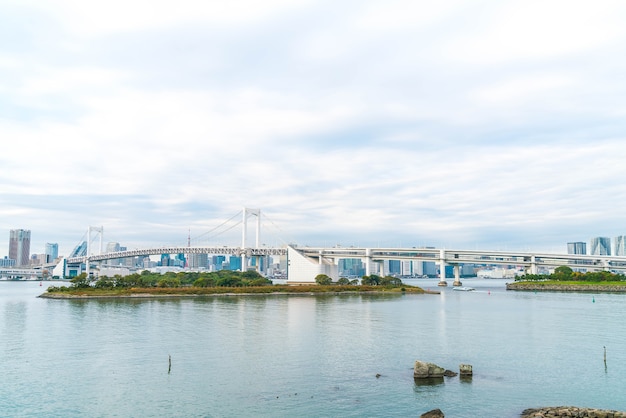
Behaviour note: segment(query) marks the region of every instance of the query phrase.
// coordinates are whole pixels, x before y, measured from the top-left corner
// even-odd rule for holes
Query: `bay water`
[[[466,279],[463,283],[476,291],[459,292],[436,286],[437,280],[408,280],[407,283],[442,292],[438,294],[217,296],[190,298],[57,300],[38,298],[50,283],[0,281],[0,417],[309,417],[416,416],[438,407],[449,417],[516,417],[528,407],[570,405],[626,411],[626,294],[535,292],[506,292],[504,280]],[[412,379],[414,360],[429,361],[456,372],[462,362],[473,365],[474,376],[468,380],[453,377],[425,385]]]

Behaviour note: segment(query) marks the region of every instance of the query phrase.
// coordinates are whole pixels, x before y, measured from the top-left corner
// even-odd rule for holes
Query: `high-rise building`
[[[399,275],[401,272],[401,261],[399,260],[389,260],[388,267],[388,271],[390,275]]]
[[[211,259],[211,264],[215,265],[214,266],[215,271],[222,270],[223,268],[223,264],[226,260],[226,257],[222,255],[213,255]]]
[[[611,243],[610,238],[606,237],[596,237],[591,239],[590,244],[591,249],[590,254],[593,255],[611,255]]]
[[[614,255],[617,256],[626,256],[626,236],[622,235],[614,238]]]
[[[108,242],[106,247],[106,251],[107,253],[114,252],[119,252],[120,250],[120,244],[117,242]],[[109,259],[106,263],[109,265],[120,265],[121,263],[121,259]]]
[[[30,250],[31,230],[16,229],[14,230],[10,230],[9,253],[9,258],[16,260],[16,266],[25,266],[29,264],[30,260]]]
[[[58,244],[56,243],[46,243],[45,246],[46,263],[51,263],[58,258]]]
[[[568,242],[567,245],[567,253],[570,254],[578,254],[585,255],[586,253],[586,243],[584,242]]]
[[[189,254],[188,259],[188,267],[192,268],[193,269],[197,269],[201,268],[206,269],[208,265],[208,254]]]
[[[229,259],[229,269],[233,271],[240,271],[241,269],[242,258],[239,256],[230,256]]]

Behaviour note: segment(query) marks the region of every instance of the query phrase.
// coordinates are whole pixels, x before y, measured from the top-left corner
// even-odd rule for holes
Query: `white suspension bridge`
[[[260,246],[261,222],[261,209],[244,208],[242,212],[242,237],[241,246],[191,246],[189,242],[187,246],[166,246],[120,251],[103,252],[103,227],[88,227],[87,240],[78,245],[70,257],[63,259],[54,269],[54,275],[65,278],[83,271],[90,275],[92,269],[109,260],[168,254],[188,254],[227,255],[241,257],[241,270],[247,270],[253,266],[260,266],[258,259],[271,256],[286,257],[287,273],[287,284],[313,283],[317,274],[326,274],[335,280],[339,278],[338,260],[347,259],[357,259],[363,262],[366,275],[385,275],[385,261],[391,260],[431,262],[438,265],[439,285],[446,286],[446,266],[452,266],[455,287],[461,284],[460,267],[464,264],[479,266],[507,266],[522,269],[529,274],[536,274],[541,271],[549,271],[560,266],[568,266],[576,270],[596,271],[601,270],[619,272],[626,272],[626,256],[563,254],[504,251],[493,251],[434,248],[387,248],[329,247],[301,247],[293,244],[276,247]],[[247,236],[249,216],[256,216],[255,246],[249,246]],[[92,243],[99,238],[99,245],[95,252]]]

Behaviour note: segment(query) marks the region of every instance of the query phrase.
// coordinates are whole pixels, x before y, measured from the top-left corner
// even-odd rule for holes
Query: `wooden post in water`
[[[169,356],[169,363],[168,370],[168,374],[170,374],[171,370],[171,355],[167,355]]]

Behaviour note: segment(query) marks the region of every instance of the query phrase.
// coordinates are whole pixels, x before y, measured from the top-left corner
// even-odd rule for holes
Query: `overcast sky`
[[[241,243],[240,215],[234,219],[230,230],[219,235],[220,225],[246,207],[262,209],[262,244],[275,245],[292,242],[302,245],[429,246],[464,249],[498,249],[565,252],[567,242],[626,233],[626,1],[418,1],[176,0],[41,1],[0,0],[0,257],[8,254],[9,229],[31,229],[31,253],[43,253],[45,242],[57,242],[65,255],[83,238],[88,226],[104,226],[104,242],[115,241],[132,248],[160,245],[185,245],[189,232],[194,243],[231,245]]]

